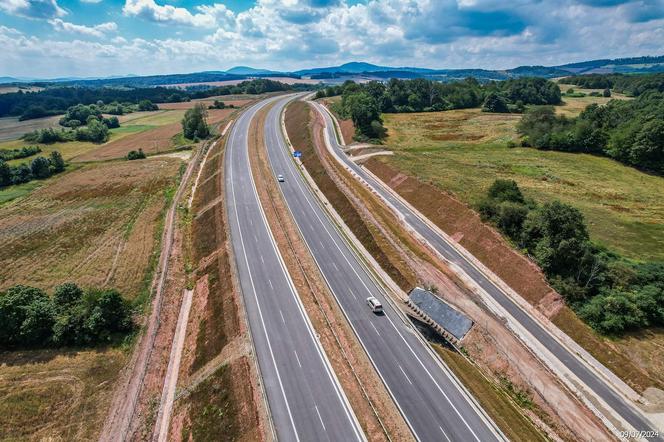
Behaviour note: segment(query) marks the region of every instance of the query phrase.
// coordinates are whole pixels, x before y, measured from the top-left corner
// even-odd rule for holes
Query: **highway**
[[[281,112],[291,98],[285,98],[278,101],[268,114],[265,124],[266,143],[273,174],[284,174],[285,182],[274,184],[280,186],[288,206],[318,266],[357,336],[416,438],[422,441],[480,441],[503,440],[502,435],[474,401],[451,372],[434,357],[431,350],[416,334],[411,324],[395,311],[372,276],[344,238],[307,185],[286,144],[281,125]],[[366,297],[376,296],[384,306],[385,315],[375,315],[366,304]]]
[[[258,198],[250,168],[248,149],[248,134],[250,123],[258,111],[277,99],[273,98],[258,103],[242,113],[234,125],[227,141],[224,164],[225,170],[225,194],[230,234],[240,286],[257,359],[276,435],[280,441],[362,441],[367,440],[335,375],[302,305],[274,241]]]
[[[658,431],[655,426],[593,370],[583,363],[519,306],[506,294],[441,235],[429,225],[389,190],[384,183],[380,182],[362,168],[348,158],[339,145],[331,116],[321,105],[313,103],[325,119],[328,140],[337,152],[339,158],[397,210],[407,224],[427,241],[441,255],[458,266],[502,307],[538,341],[601,399],[637,431]],[[648,440],[664,440],[660,438],[648,438]]]

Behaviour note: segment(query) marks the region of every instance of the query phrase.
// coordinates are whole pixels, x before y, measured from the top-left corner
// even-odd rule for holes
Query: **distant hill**
[[[225,71],[211,71],[182,74],[96,78],[62,78],[42,80],[8,77],[0,77],[0,84],[17,83],[28,83],[43,86],[48,83],[56,83],[64,85],[99,87],[105,86],[116,87],[148,87],[165,85],[207,83],[269,76],[299,78],[305,77],[326,82],[338,82],[348,80],[386,80],[390,78],[400,78],[404,79],[423,78],[441,81],[451,81],[469,77],[473,77],[481,81],[502,80],[527,76],[533,76],[549,78],[567,76],[573,74],[610,73],[641,73],[664,72],[664,55],[613,59],[602,59],[578,62],[555,66],[520,66],[515,68],[502,70],[472,69],[434,69],[414,67],[390,67],[355,61],[336,66],[317,67],[290,72],[280,72],[246,66],[237,66]]]
[[[282,74],[282,73],[265,69],[258,69],[246,66],[236,66],[226,71],[227,74],[240,75],[250,76],[263,75],[261,76],[270,75],[278,75]]]

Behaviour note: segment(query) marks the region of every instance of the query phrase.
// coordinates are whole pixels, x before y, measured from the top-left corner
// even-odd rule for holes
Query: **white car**
[[[284,182],[285,180],[284,176],[282,174],[278,174],[277,178],[278,182]]]
[[[371,296],[366,299],[367,303],[373,312],[379,314],[383,312],[383,308],[382,305],[378,299],[372,296]]]

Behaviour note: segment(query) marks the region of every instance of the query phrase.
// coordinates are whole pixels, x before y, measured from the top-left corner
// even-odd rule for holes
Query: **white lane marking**
[[[439,391],[454,410],[457,415],[468,429],[475,439],[479,442],[480,440],[461,413],[454,404],[445,392],[408,342],[401,332],[396,326],[388,315],[386,315],[387,319],[404,342],[417,361],[427,374]],[[296,182],[311,209],[313,214],[318,218],[319,222],[346,261],[348,263],[358,279],[371,295],[371,291],[350,262],[348,258],[339,245],[315,209],[313,204],[310,200],[310,197],[313,198],[313,194],[305,190],[302,180],[298,179]],[[285,149],[280,149],[282,156],[286,161],[286,157]],[[444,373],[448,378],[448,374]]]
[[[286,324],[286,323],[285,319],[281,310],[278,311],[280,311],[280,315],[283,323]]]
[[[257,244],[258,242],[258,240],[256,234],[252,235],[254,236],[254,239]]]
[[[302,366],[298,355],[296,351],[294,349],[294,353],[298,364],[301,369],[302,367]]]
[[[258,298],[250,268],[242,233],[241,225],[237,208],[237,204],[234,187],[232,160],[229,167],[231,187],[231,193],[233,197],[234,208],[237,225],[243,252],[244,258],[256,304],[267,345],[277,377],[279,385],[293,430],[296,440],[299,441],[299,436],[294,421],[290,407],[281,378],[269,337]]]
[[[272,280],[268,278],[268,281],[270,286],[272,290],[274,290],[273,285],[271,281]]]
[[[370,323],[371,325],[374,329],[376,333],[380,336],[380,334],[376,327],[375,326],[371,321]]]
[[[326,428],[320,413],[318,408],[316,404],[315,407],[317,413],[322,426],[324,431],[326,431]]]
[[[334,267],[337,272],[339,271],[338,267],[335,262],[332,262],[332,263]]]
[[[446,433],[440,425],[439,428],[445,437],[448,442],[451,442],[450,438],[448,437]]]
[[[322,241],[319,240],[319,243],[324,250],[325,248],[325,247]]]
[[[260,258],[262,263],[265,264],[265,262],[262,254],[260,254]]]
[[[412,383],[410,379],[405,372],[401,366],[400,364],[399,367],[404,376],[408,381],[412,386]]]

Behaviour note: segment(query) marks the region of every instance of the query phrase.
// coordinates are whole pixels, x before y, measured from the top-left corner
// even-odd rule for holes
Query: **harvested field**
[[[124,157],[131,150],[136,150],[141,147],[145,153],[149,155],[163,152],[173,150],[174,146],[173,138],[183,130],[179,121],[125,136],[120,139],[111,141],[97,148],[77,157],[76,161],[100,161]],[[224,109],[222,110],[209,110],[208,123],[211,125],[215,125],[226,119],[235,109]],[[145,120],[133,120],[134,123],[141,122],[141,124],[147,124]],[[169,111],[169,118],[176,113],[180,111]]]
[[[127,360],[127,354],[119,349],[98,349],[100,350],[66,351],[50,350],[15,352],[0,354],[0,440],[97,440],[111,399],[113,387],[121,369]]]
[[[180,163],[177,159],[161,158],[142,161],[87,166],[44,181],[42,186],[24,198],[17,199],[0,207],[0,240],[4,245],[0,250],[0,289],[16,284],[27,284],[46,289],[67,281],[74,281],[84,286],[109,286],[117,288],[127,297],[135,299],[145,288],[146,275],[155,245],[155,233],[165,205],[164,191],[172,185]]]
[[[18,117],[10,117],[0,118],[0,141],[14,140],[18,139],[27,133],[39,129],[51,127],[59,127],[58,123],[61,115],[55,116],[27,120],[25,121],[19,121]]]

